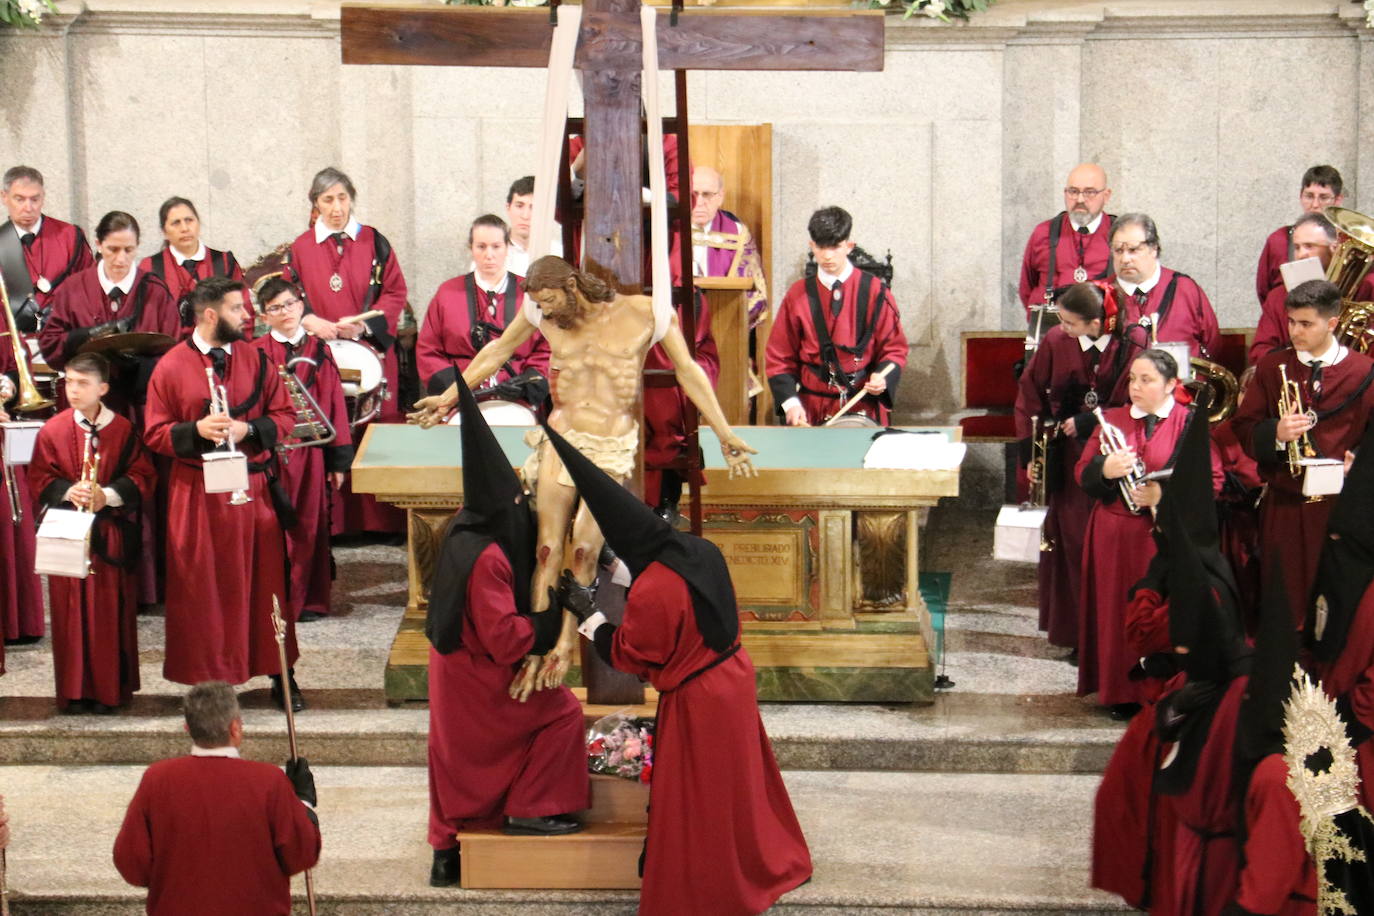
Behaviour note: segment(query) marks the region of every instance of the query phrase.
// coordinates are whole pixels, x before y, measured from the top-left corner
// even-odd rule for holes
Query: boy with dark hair
[[[1284,284],[1279,266],[1296,258],[1293,241],[1294,224],[1282,226],[1274,230],[1267,238],[1259,259],[1256,276],[1256,291],[1262,305],[1270,291]],[[1304,213],[1319,213],[1329,207],[1344,205],[1343,182],[1340,172],[1331,165],[1315,165],[1305,171],[1300,184],[1300,203]]]

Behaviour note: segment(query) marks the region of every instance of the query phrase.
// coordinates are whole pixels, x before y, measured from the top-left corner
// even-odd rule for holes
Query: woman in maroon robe
[[[1042,529],[1054,549],[1040,553],[1038,594],[1040,627],[1052,645],[1078,650],[1079,641],[1078,622],[1080,581],[1085,533],[1094,500],[1068,478],[1097,422],[1091,407],[1116,407],[1126,402],[1126,368],[1135,349],[1117,332],[1115,290],[1108,284],[1079,283],[1064,291],[1059,300],[1060,324],[1048,331],[1021,376],[1014,411],[1023,464],[1028,464],[1036,422],[1055,425],[1047,458],[1046,500],[1048,509]]]
[[[101,405],[99,398],[107,389],[107,360],[95,354],[80,354],[67,364],[65,385],[71,408],[56,415],[40,430],[30,468],[39,503],[46,507],[88,509],[97,512],[91,534],[90,571],[86,579],[49,575],[56,702],[61,711],[86,700],[102,713],[127,704],[140,685],[137,640],[136,560],[142,543],[136,511],[154,492],[154,469],[149,455],[127,419]],[[99,460],[95,489],[81,482],[87,451]]]
[[[330,613],[334,567],[330,545],[330,513],[332,494],[343,486],[355,452],[338,368],[328,347],[322,340],[308,336],[300,323],[303,306],[297,289],[280,276],[266,280],[259,289],[262,312],[270,331],[253,342],[266,355],[272,368],[284,367],[298,359],[289,369],[319,406],[335,433],[330,444],[285,450],[277,460],[276,475],[297,518],[286,530],[290,577],[288,614],[299,622],[308,622]]]
[[[1132,404],[1103,412],[1107,423],[1124,436],[1125,450],[1102,454],[1103,428],[1095,429],[1076,466],[1075,475],[1086,492],[1096,500],[1086,532],[1080,600],[1080,627],[1079,696],[1097,692],[1099,704],[1112,707],[1115,715],[1129,716],[1144,697],[1139,684],[1128,677],[1137,660],[1128,650],[1125,637],[1125,613],[1129,589],[1144,576],[1155,551],[1150,507],[1157,504],[1161,491],[1157,483],[1145,483],[1131,492],[1140,511],[1128,509],[1120,492],[1121,483],[1138,459],[1147,473],[1171,468],[1177,447],[1195,409],[1177,398],[1177,365],[1167,352],[1147,349],[1131,363],[1127,390]],[[1222,475],[1219,461],[1213,451],[1214,489],[1220,493]]]
[[[565,572],[560,582],[559,602],[582,621],[580,631],[593,641],[599,655],[615,668],[648,679],[659,692],[647,842],[643,862],[640,913],[728,916],[760,913],[812,875],[811,858],[758,712],[754,666],[739,642],[739,618],[734,592],[723,556],[711,542],[678,532],[546,426],[550,440],[611,547],[635,574],[620,627],[610,624],[595,610],[590,593]]]
[[[315,175],[308,197],[317,216],[312,229],[305,230],[290,246],[282,277],[296,284],[304,293],[307,312],[302,322],[308,333],[325,340],[352,339],[372,348],[382,361],[388,394],[382,405],[378,422],[401,422],[398,398],[400,379],[394,343],[398,322],[406,303],[407,285],[390,242],[378,230],[361,224],[352,215],[357,193],[349,177],[335,168],[325,168]],[[371,494],[354,494],[347,482],[336,499],[332,531],[336,534],[365,531],[391,533],[404,530],[404,511],[378,502]],[[359,323],[344,323],[340,320],[376,309],[383,314]],[[366,427],[355,429],[355,437],[360,441]]]
[[[19,497],[23,518],[17,522],[11,521],[16,507],[11,505],[8,487],[0,486],[0,637],[5,642],[32,642],[44,636],[45,626],[41,580],[34,572],[36,526],[33,519],[29,486],[25,466],[18,465],[9,467]],[[13,350],[7,338],[0,348],[0,422],[8,422],[12,417],[4,410],[11,390],[18,390]],[[0,672],[4,672],[4,653],[0,647]],[[0,460],[3,460],[4,442],[0,439]]]
[[[199,216],[194,204],[186,198],[174,196],[163,203],[159,211],[159,220],[165,240],[164,249],[143,259],[139,266],[140,270],[154,274],[164,281],[177,305],[182,325],[179,337],[189,336],[194,324],[189,308],[189,295],[198,280],[213,276],[223,276],[244,283],[243,271],[231,251],[208,248],[201,240]],[[255,318],[250,296],[244,328],[245,338],[251,339],[254,334]]]

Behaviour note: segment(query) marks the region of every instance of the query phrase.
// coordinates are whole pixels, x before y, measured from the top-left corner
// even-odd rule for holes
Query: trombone
[[[226,387],[218,382],[213,367],[207,366],[205,370],[210,392],[210,404],[209,409],[210,415],[222,414],[230,417],[230,411]],[[245,490],[236,490],[230,495],[229,504],[235,506],[245,505],[253,500]],[[225,438],[224,451],[232,454],[238,451],[231,432]]]
[[[1296,380],[1289,380],[1285,365],[1280,363],[1281,386],[1277,404],[1277,411],[1280,419],[1295,413],[1303,414],[1308,422],[1308,429],[1316,425],[1318,419],[1314,410],[1304,408],[1301,386]],[[1300,437],[1285,444],[1288,469],[1291,476],[1298,477],[1302,472],[1301,460],[1306,457],[1313,457],[1316,453],[1308,432],[1305,430]]]
[[[7,291],[2,277],[0,277],[0,311],[4,312],[7,330],[0,332],[0,336],[9,335],[19,381],[19,397],[15,405],[15,410],[22,413],[30,413],[49,408],[55,404],[54,400],[43,397],[38,391],[33,379],[25,349],[23,338],[17,328],[11,308]]]

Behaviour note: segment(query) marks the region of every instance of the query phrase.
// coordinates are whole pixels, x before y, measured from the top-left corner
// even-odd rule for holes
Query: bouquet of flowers
[[[951,17],[967,20],[971,12],[983,12],[996,0],[870,0],[871,7],[880,8],[899,5],[905,9],[903,20],[919,14],[949,23]]]
[[[653,764],[654,719],[634,717],[617,712],[597,720],[588,730],[588,762],[590,771],[639,781],[646,784],[650,782]]]
[[[46,13],[57,11],[54,0],[0,0],[0,23],[14,27],[22,27],[37,28]]]

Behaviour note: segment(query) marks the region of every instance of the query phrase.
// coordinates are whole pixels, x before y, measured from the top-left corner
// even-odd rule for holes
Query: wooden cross
[[[638,0],[585,0],[575,64],[583,73],[586,162],[584,224],[585,265],[627,293],[642,289],[643,244],[640,100],[642,42]],[[660,69],[824,71],[879,71],[883,68],[884,22],[882,11],[788,12],[740,12],[694,8],[681,11],[674,24],[668,16],[658,17]],[[346,3],[341,10],[342,58],[345,64],[370,64],[546,68],[552,33],[550,9],[466,6],[369,6]]]

